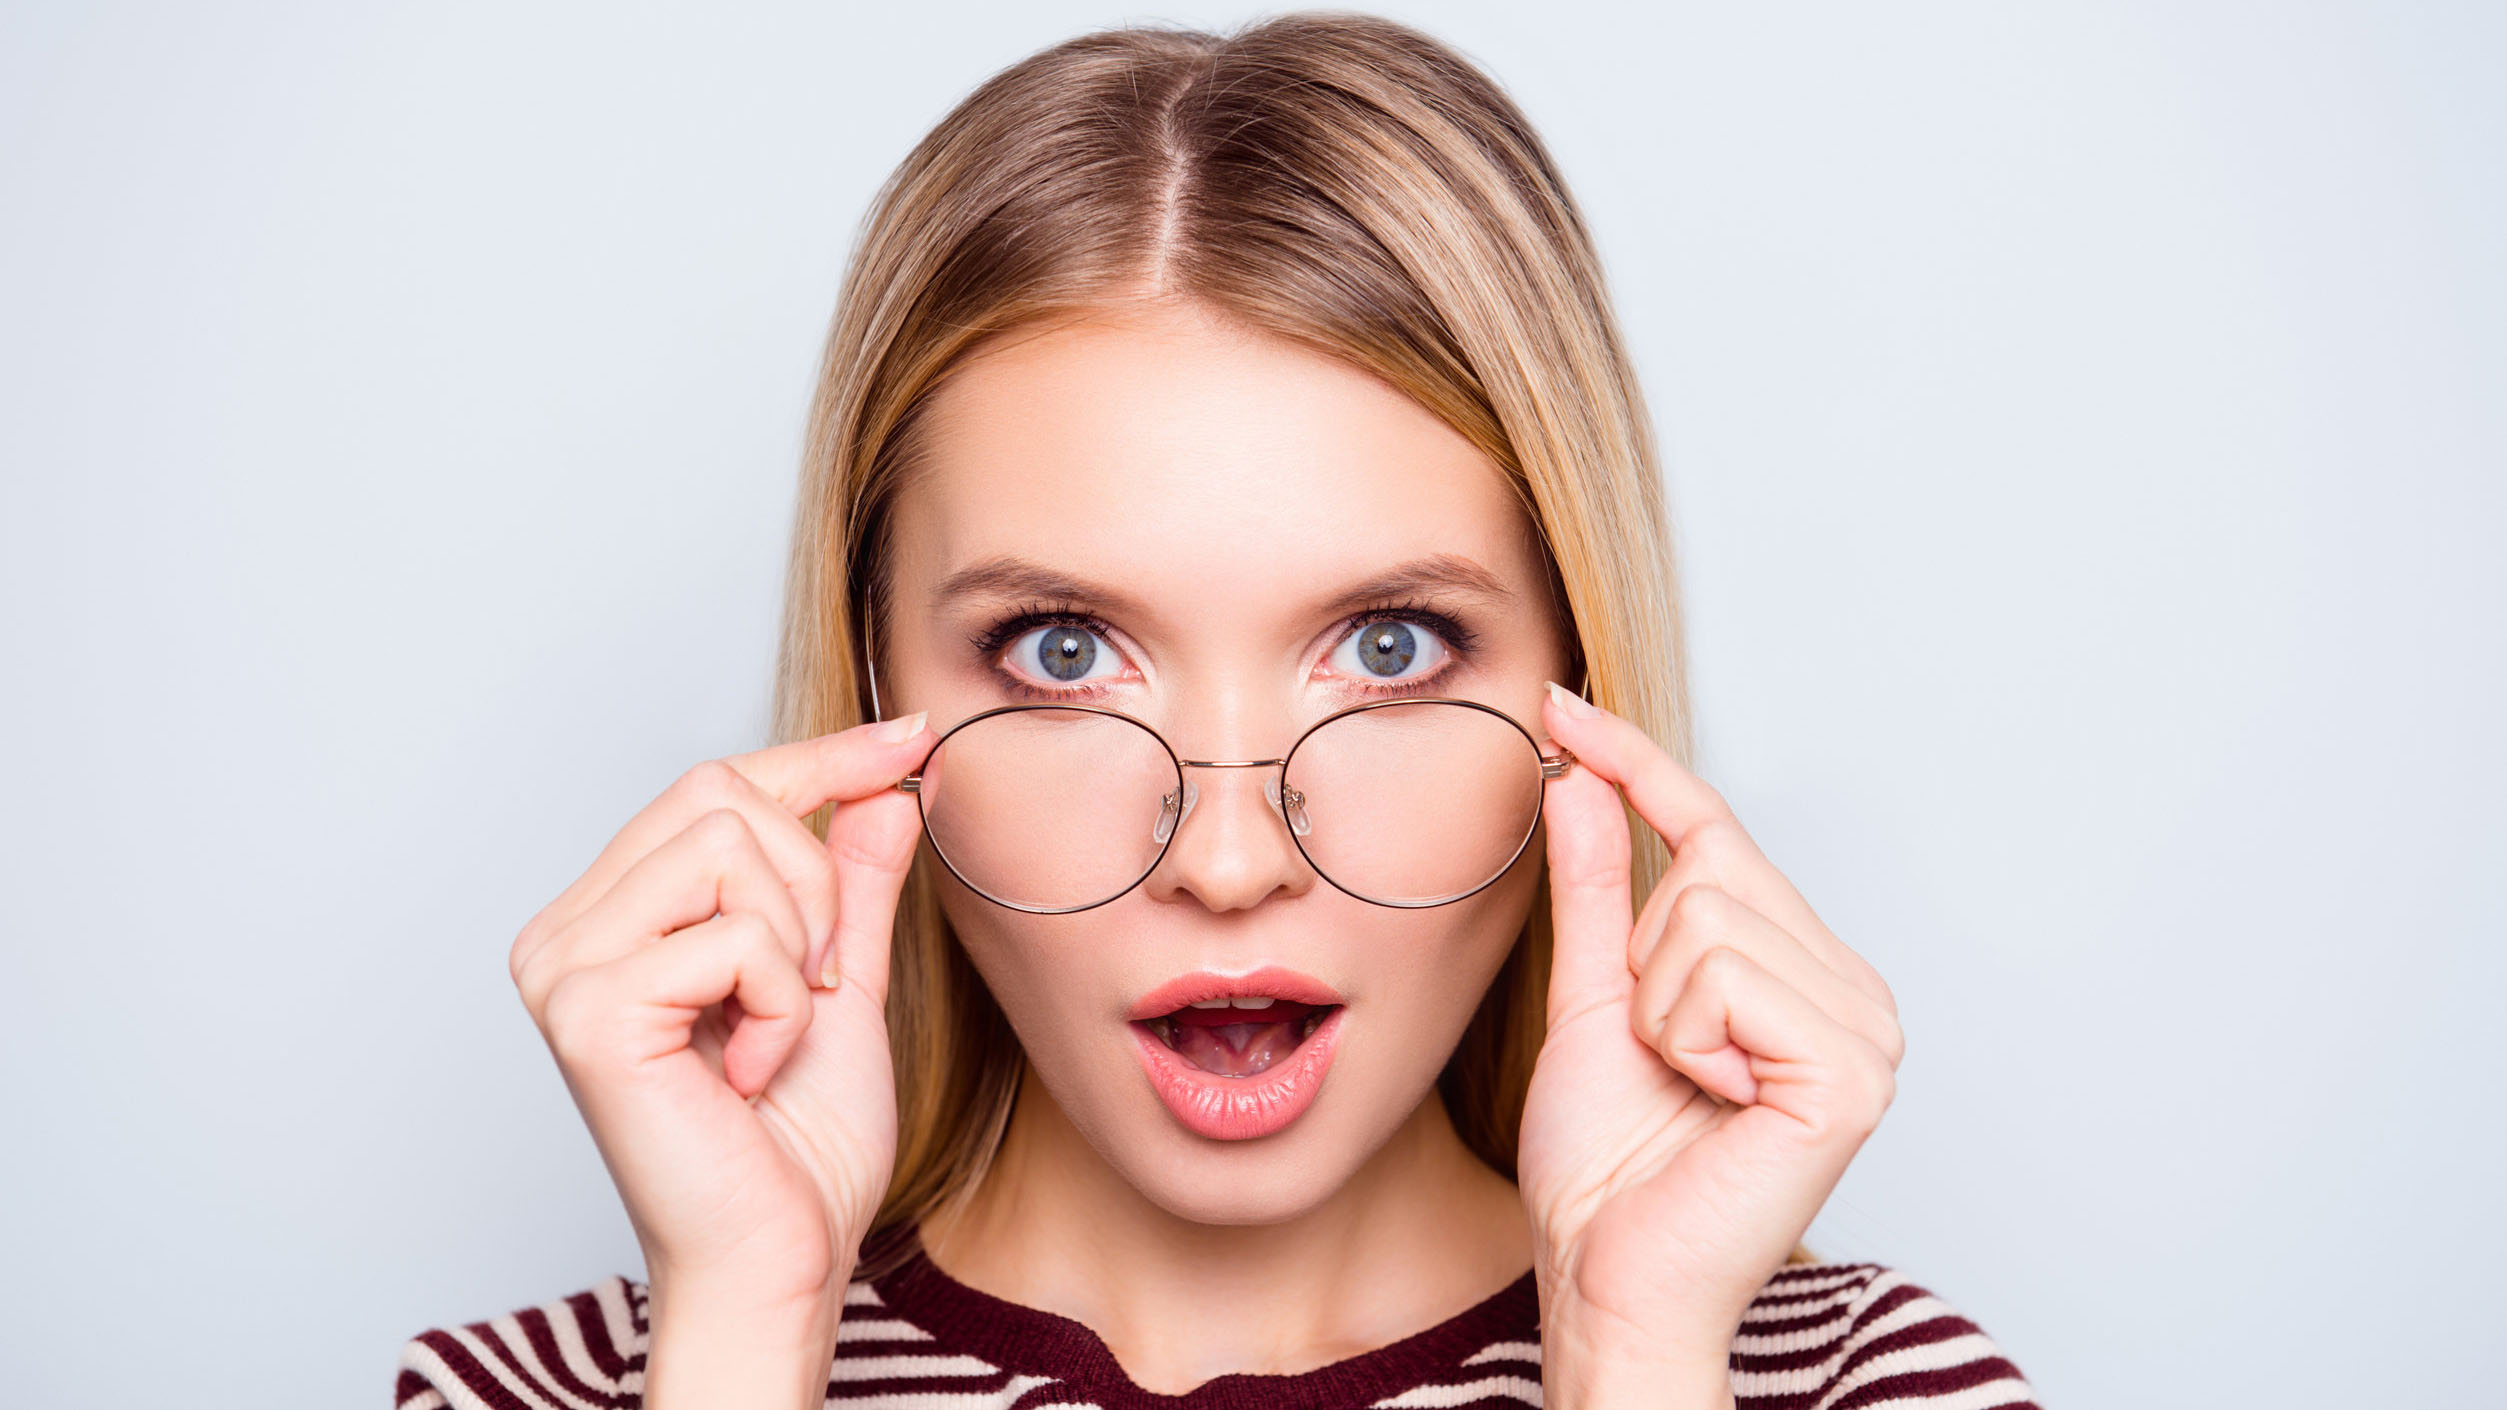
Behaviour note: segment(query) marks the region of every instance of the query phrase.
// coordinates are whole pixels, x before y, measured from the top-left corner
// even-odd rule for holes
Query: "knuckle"
[[[539,966],[531,957],[521,957],[514,960],[509,966],[514,987],[527,1008],[537,1014],[544,1001],[544,996],[540,991],[542,986],[535,982]]]
[[[1633,869],[1630,861],[1624,857],[1603,852],[1585,858],[1577,869],[1574,884],[1586,889],[1607,892],[1632,885]]]
[[[1895,1096],[1895,1075],[1874,1051],[1867,1059],[1848,1062],[1849,1072],[1838,1082],[1832,1107],[1823,1113],[1817,1124],[1828,1137],[1865,1141],[1876,1131]]]
[[[1686,846],[1701,852],[1720,853],[1731,851],[1741,830],[1737,822],[1728,812],[1720,812],[1701,821],[1690,829],[1683,842]]]
[[[673,784],[672,791],[685,800],[696,802],[725,802],[737,796],[742,777],[737,769],[723,759],[713,758],[697,763],[684,772]]]
[[[870,868],[883,868],[893,865],[894,859],[884,854],[884,849],[865,838],[852,828],[831,828],[825,853],[829,861],[829,884],[831,891],[834,885],[833,868],[836,861]]]
[[[508,950],[508,975],[520,985],[533,957],[548,948],[548,943],[559,928],[554,912],[558,903],[553,902],[534,914],[518,931]]]
[[[763,912],[745,909],[726,913],[722,918],[724,927],[731,932],[729,938],[733,947],[745,957],[753,958],[771,955],[780,958],[784,953],[784,946],[777,928]]]
[[[1695,975],[1707,984],[1728,985],[1749,962],[1737,949],[1723,945],[1714,945],[1699,955],[1695,967]]]
[[[1699,777],[1695,784],[1705,804],[1713,813],[1712,821],[1727,822],[1737,829],[1739,825],[1737,817],[1728,800],[1720,790]]]
[[[1714,919],[1724,894],[1710,882],[1695,882],[1683,887],[1673,898],[1670,907],[1673,928],[1685,930],[1702,928]]]
[[[592,1053],[606,1006],[596,984],[582,971],[576,971],[559,979],[548,991],[540,1015],[540,1026],[550,1047],[564,1065],[571,1067],[582,1064]]]
[[[548,973],[563,950],[562,935],[537,935],[527,929],[509,952],[509,973],[515,988],[527,1008],[537,1017],[543,1007],[550,982]]]
[[[691,823],[688,829],[690,836],[710,855],[720,858],[746,850],[754,845],[753,835],[746,819],[736,807],[720,806],[708,810]]]
[[[1897,1085],[1895,1071],[1885,1063],[1866,1064],[1865,1102],[1862,1109],[1868,1116],[1866,1130],[1877,1126],[1882,1116],[1894,1100]]]

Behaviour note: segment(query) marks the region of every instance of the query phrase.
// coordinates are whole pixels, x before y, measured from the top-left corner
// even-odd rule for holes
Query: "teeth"
[[[1270,996],[1233,996],[1193,1002],[1190,1007],[1204,1010],[1230,1008],[1247,1009],[1264,1009],[1273,1006],[1275,999]]]
[[[1230,1000],[1225,997],[1195,1002],[1189,1006],[1196,1009],[1209,1009],[1226,1008],[1231,1006]]]

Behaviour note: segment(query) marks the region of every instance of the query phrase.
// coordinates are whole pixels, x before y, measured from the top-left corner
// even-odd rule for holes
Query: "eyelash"
[[[1026,606],[968,638],[979,659],[999,676],[1010,693],[1031,701],[1089,700],[1107,693],[1102,685],[1059,688],[1041,687],[999,668],[998,655],[1013,640],[1039,627],[1066,626],[1089,630],[1111,644],[1114,634],[1109,623],[1068,603],[1039,603]],[[1394,698],[1427,693],[1474,654],[1478,634],[1459,620],[1414,602],[1402,602],[1366,609],[1344,620],[1333,647],[1362,627],[1379,621],[1398,621],[1430,628],[1447,644],[1451,659],[1433,675],[1391,686],[1358,686],[1358,692],[1368,696]]]

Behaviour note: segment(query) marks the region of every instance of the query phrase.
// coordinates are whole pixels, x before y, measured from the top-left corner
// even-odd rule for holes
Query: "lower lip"
[[[1336,1007],[1285,1061],[1249,1078],[1229,1078],[1194,1067],[1165,1045],[1143,1022],[1130,1023],[1151,1085],[1176,1119],[1194,1133],[1216,1140],[1245,1140],[1276,1133],[1294,1122],[1312,1104],[1332,1060],[1346,1007]]]

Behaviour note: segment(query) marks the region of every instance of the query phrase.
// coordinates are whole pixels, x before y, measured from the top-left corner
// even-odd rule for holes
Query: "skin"
[[[1135,1381],[1172,1394],[1230,1370],[1299,1372],[1409,1334],[1489,1296],[1532,1266],[1529,1232],[1514,1188],[1461,1145],[1433,1091],[1434,1079],[1519,931],[1535,891],[1538,847],[1529,847],[1502,883],[1444,908],[1401,910],[1364,903],[1317,879],[1260,791],[1269,770],[1196,771],[1202,796],[1144,884],[1105,907],[1056,917],[993,906],[953,882],[945,910],[1022,1041],[1030,1075],[1001,1158],[963,1227],[926,1231],[935,1262],[991,1293],[1065,1314],[1099,1330]],[[1000,556],[1029,558],[1128,599],[1066,604],[1102,617],[1095,694],[1072,697],[1029,653],[1016,684],[1049,684],[1069,697],[1141,718],[1188,758],[1279,758],[1301,728],[1384,684],[1334,667],[1352,615],[1327,603],[1403,561],[1451,554],[1480,565],[1500,594],[1420,593],[1407,599],[1462,617],[1478,643],[1470,657],[1448,654],[1432,692],[1482,701],[1535,721],[1547,680],[1568,672],[1537,539],[1496,468],[1449,427],[1376,378],[1283,341],[1235,330],[1189,308],[1154,303],[1006,342],[967,363],[935,400],[924,474],[897,499],[893,568],[895,626],[883,637],[883,703],[928,711],[936,722],[1038,697],[1004,687],[1003,667],[967,641],[1031,598],[997,591],[941,600],[934,590],[949,575]],[[1283,964],[1331,984],[1348,1002],[1339,1052],[1315,1106],[1275,1137],[1234,1143],[1180,1126],[1144,1080],[1124,1016],[1131,1003],[1169,977]],[[1262,1318],[1207,1319],[1208,1306],[1263,1306]]]
[[[894,1167],[893,1069],[885,1038],[890,926],[920,830],[913,799],[891,787],[958,717],[1029,696],[968,638],[1029,599],[941,592],[965,568],[1013,554],[1096,586],[1076,605],[1104,626],[1090,700],[1150,721],[1188,758],[1276,757],[1310,721],[1365,694],[1338,645],[1361,617],[1327,605],[1338,589],[1431,554],[1468,559],[1490,580],[1483,596],[1444,587],[1405,595],[1464,620],[1474,644],[1437,671],[1432,691],[1496,705],[1579,760],[1545,795],[1541,834],[1501,881],[1461,903],[1414,912],[1367,905],[1317,880],[1258,791],[1268,770],[1197,771],[1202,796],[1154,874],[1116,902],[1070,917],[1014,913],[948,884],[947,913],[1028,1053],[1030,1072],[998,1162],[962,1217],[924,1230],[934,1261],[961,1282],[1086,1323],[1143,1388],[1177,1394],[1225,1372],[1303,1372],[1422,1330],[1532,1270],[1540,1286],[1546,1404],[1729,1406],[1726,1358],[1742,1312],[1807,1226],[1891,1100],[1903,1046],[1888,986],[1823,924],[1712,791],[1634,726],[1548,686],[1569,660],[1534,531],[1493,465],[1420,407],[1358,369],[1166,299],[1144,298],[984,346],[937,395],[922,473],[896,501],[893,615],[882,639],[882,705],[905,718],[698,765],[652,802],[516,939],[510,967],[608,1163],[644,1249],[654,1302],[645,1404],[816,1404],[854,1255]],[[1181,1128],[1145,1083],[1123,1012],[1170,976],[1270,963],[1316,975],[1348,1000],[1342,1049],[1314,1105],[1287,1130],[1251,1141],[1213,1142]],[[1549,869],[1556,940],[1546,1038],[1525,1110],[1518,1188],[1482,1165],[1458,1142],[1432,1083],[1526,916],[1541,865]],[[1674,864],[1639,913],[1630,890],[1628,808],[1672,845]],[[800,820],[837,805],[823,846]]]

